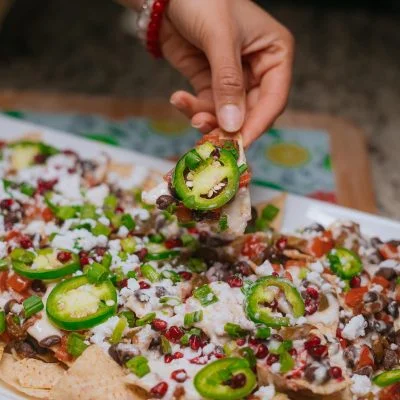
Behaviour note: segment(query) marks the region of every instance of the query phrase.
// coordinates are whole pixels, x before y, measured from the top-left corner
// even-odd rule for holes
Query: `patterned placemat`
[[[253,174],[253,183],[336,203],[334,173],[331,163],[329,136],[326,132],[314,130],[280,129],[270,129],[247,151],[247,159],[251,166]],[[199,133],[188,124],[171,120],[159,120],[143,118],[129,118],[117,121],[111,120],[98,115],[66,114],[43,113],[27,111],[4,111],[8,115],[91,139],[134,150],[142,153],[173,160],[192,147],[199,137]]]

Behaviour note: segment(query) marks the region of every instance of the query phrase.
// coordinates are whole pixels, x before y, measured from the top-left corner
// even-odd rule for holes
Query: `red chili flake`
[[[269,353],[268,349],[264,344],[260,344],[257,348],[256,352],[255,353],[256,358],[261,359],[265,358],[268,354]]]
[[[334,366],[329,369],[329,373],[332,378],[334,379],[338,379],[342,378],[342,371],[340,367]]]
[[[150,288],[150,284],[144,281],[140,281],[138,282],[140,289],[148,289]]]
[[[37,164],[44,164],[48,157],[48,155],[44,154],[38,154],[34,156],[34,163]]]
[[[279,361],[279,355],[274,354],[270,354],[267,356],[266,363],[266,364],[270,366],[275,363]]]
[[[319,360],[327,356],[328,352],[328,349],[326,345],[318,345],[316,346],[311,348],[307,350],[308,352],[314,359]]]
[[[243,282],[241,278],[236,276],[232,276],[227,279],[227,282],[231,288],[239,288],[243,286]]]
[[[128,279],[126,278],[125,278],[121,280],[117,283],[118,288],[122,288],[127,287],[128,283]]]
[[[168,325],[167,322],[161,319],[157,319],[157,318],[152,321],[152,326],[154,330],[158,331],[162,331],[166,329]]]
[[[309,286],[306,290],[306,294],[313,299],[317,300],[319,298],[319,294],[317,290],[313,287]]]
[[[294,348],[291,349],[287,352],[293,357],[297,356],[297,350]]]
[[[350,287],[353,288],[359,288],[361,285],[361,278],[358,276],[354,276],[350,281]]]
[[[145,248],[143,248],[134,253],[139,259],[141,261],[143,261],[147,254],[148,254],[148,250]]]
[[[287,246],[288,241],[286,237],[282,237],[278,239],[276,243],[276,247],[281,251],[283,251]]]
[[[57,256],[58,261],[62,262],[60,263],[65,263],[71,260],[72,256],[73,255],[69,252],[65,251],[60,251]]]
[[[81,266],[84,266],[89,264],[89,255],[88,253],[84,251],[80,251],[79,256]]]
[[[179,274],[183,280],[188,281],[192,278],[192,273],[187,271],[183,271],[179,272]]]
[[[238,339],[236,340],[236,344],[239,346],[243,346],[246,342],[247,341],[243,338]]]
[[[39,178],[37,186],[37,190],[39,194],[42,194],[53,189],[53,188],[59,180],[55,179],[47,181],[40,179]]]
[[[22,236],[19,241],[21,247],[25,249],[32,248],[33,246],[32,240],[26,236]]]
[[[124,208],[121,206],[117,206],[115,210],[117,214],[118,213],[122,213],[124,212]]]
[[[169,354],[165,354],[167,355],[164,355],[164,362],[166,363],[170,363],[172,362],[174,358],[173,355]]]
[[[180,238],[170,238],[165,241],[164,244],[167,249],[172,249],[177,247],[181,247],[182,246],[182,242]]]
[[[203,344],[199,336],[195,335],[191,335],[189,339],[189,344],[192,350],[196,351],[200,348],[201,348]]]
[[[175,352],[173,355],[174,360],[175,359],[179,359],[183,358],[184,354],[183,356],[183,353],[179,352]]]
[[[184,334],[184,332],[177,326],[171,326],[165,333],[165,337],[170,341],[174,343],[176,343],[181,339]]]
[[[188,377],[186,371],[183,369],[178,369],[180,370],[176,370],[171,373],[171,379],[175,380],[176,381],[181,383],[185,381],[187,378]]]
[[[252,346],[257,346],[260,342],[259,340],[253,337],[250,337],[248,340],[249,344],[254,345]]]
[[[168,384],[165,382],[160,382],[160,383],[153,387],[150,391],[150,392],[153,396],[157,398],[161,398],[165,395],[168,390]]]
[[[321,344],[321,341],[319,337],[315,336],[311,336],[304,344],[304,347],[307,351],[308,350],[313,347],[317,346]]]

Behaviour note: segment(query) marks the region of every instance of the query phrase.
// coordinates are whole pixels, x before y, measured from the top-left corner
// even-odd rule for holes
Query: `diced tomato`
[[[8,271],[4,271],[0,272],[0,292],[2,292],[6,290],[7,288],[7,283]]]
[[[380,393],[379,394],[379,400],[400,400],[400,383],[397,383],[382,389]]]
[[[388,280],[381,276],[376,276],[372,278],[372,283],[374,283],[383,287],[384,288],[388,288],[390,286],[390,282]]]
[[[10,335],[7,331],[6,331],[1,334],[0,335],[0,341],[7,344],[7,343],[11,342],[12,339]]]
[[[172,181],[173,170],[174,171],[173,169],[169,171],[163,176],[164,181],[168,182],[166,183],[171,183]]]
[[[247,171],[246,171],[242,174],[241,174],[239,182],[239,188],[246,187],[250,184],[252,175],[251,176],[251,172]]]
[[[281,269],[281,265],[280,264],[272,263],[271,265],[274,271],[275,272],[280,273]]]
[[[285,264],[285,268],[288,269],[292,267],[297,267],[304,268],[308,265],[307,264],[305,261],[301,260],[287,260]]]
[[[54,348],[54,354],[57,359],[64,362],[72,361],[72,357],[67,351],[67,342],[68,336],[66,335],[61,338],[61,343]]]
[[[199,232],[197,228],[195,227],[190,227],[189,229],[188,227],[188,232],[191,234],[198,234]]]
[[[223,139],[221,139],[219,130],[215,130],[210,133],[202,136],[202,137],[197,143],[197,145],[200,145],[206,142],[210,142],[211,143],[215,146],[221,147],[223,144]]]
[[[51,221],[54,217],[54,216],[50,208],[47,207],[42,210],[42,217],[45,222],[47,222]]]
[[[327,231],[321,236],[318,236],[313,239],[310,243],[309,245],[309,249],[310,253],[316,257],[321,257],[327,253],[334,247],[334,243],[331,234],[331,232]]]
[[[5,237],[5,240],[8,241],[9,241],[20,236],[21,234],[20,232],[12,230],[13,231],[8,232]]]
[[[284,278],[292,282],[293,282],[293,278],[289,271],[285,271],[284,274]]]
[[[251,259],[255,259],[259,257],[265,250],[267,246],[267,245],[263,240],[262,238],[256,235],[249,235],[245,240],[241,251],[242,255],[249,257]]]
[[[15,273],[7,277],[7,286],[16,292],[21,294],[25,291],[30,287],[31,281]]]
[[[192,221],[192,214],[191,210],[186,207],[182,204],[179,204],[176,208],[175,213],[177,218],[179,222],[183,223]]]
[[[357,365],[357,369],[364,368],[362,367],[368,366],[372,366],[374,365],[374,361],[373,356],[371,352],[371,350],[367,345],[363,345],[360,352],[360,357]]]
[[[384,243],[379,249],[380,254],[386,259],[393,259],[399,261],[400,261],[400,251],[399,246],[394,245],[396,244],[388,243]]]
[[[360,287],[358,288],[353,288],[348,291],[345,296],[345,302],[348,306],[352,307],[356,307],[357,305],[362,304],[364,294],[369,291],[367,287]]]

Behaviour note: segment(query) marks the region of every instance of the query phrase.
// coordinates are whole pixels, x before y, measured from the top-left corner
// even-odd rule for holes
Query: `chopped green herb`
[[[146,375],[150,372],[150,367],[149,367],[147,358],[143,356],[136,356],[125,363],[126,367],[133,373],[140,378]]]
[[[113,331],[111,336],[109,340],[111,344],[116,344],[120,342],[123,336],[124,330],[128,327],[128,323],[127,319],[123,316],[121,316]]]
[[[4,333],[6,329],[6,320],[5,313],[4,311],[0,311],[0,334]]]
[[[202,309],[197,311],[185,314],[184,319],[184,325],[185,327],[189,327],[193,325],[194,323],[202,321],[203,317],[203,313]]]
[[[155,319],[156,315],[156,313],[154,312],[150,312],[152,313],[149,313],[144,316],[136,321],[136,326],[143,326],[149,324]]]
[[[133,230],[135,228],[136,224],[131,215],[129,214],[123,214],[121,218],[121,224],[126,227],[129,231]]]
[[[96,262],[95,262],[91,264],[90,265],[86,272],[89,282],[95,284],[102,282],[107,279],[109,271],[103,265]]]
[[[79,357],[84,351],[88,346],[84,341],[85,337],[84,336],[74,332],[70,334],[69,335],[67,341],[67,352],[74,357]]]
[[[229,227],[228,222],[228,218],[225,214],[221,216],[219,220],[219,230],[222,232],[226,231]]]
[[[131,254],[136,250],[136,242],[135,238],[131,237],[129,237],[122,239],[120,242],[122,248],[126,253]]]
[[[86,203],[86,204],[83,205],[80,211],[80,218],[83,219],[96,219],[96,208],[94,205]]]
[[[207,266],[205,262],[203,260],[196,258],[190,258],[187,265],[190,270],[191,271],[197,273],[205,272],[207,270]]]
[[[92,234],[96,236],[104,235],[105,236],[109,236],[111,232],[111,228],[101,223],[97,223],[92,229]]]
[[[261,216],[264,220],[271,221],[273,221],[279,213],[280,209],[272,204],[269,204],[265,206],[262,211]]]
[[[130,311],[126,310],[128,311],[123,311],[119,313],[120,318],[121,317],[124,317],[127,321],[129,327],[131,328],[135,326],[136,318],[134,312]]]
[[[180,282],[181,280],[181,276],[177,273],[175,271],[169,270],[165,270],[161,272],[161,278],[164,279],[169,279],[174,283]]]
[[[163,354],[171,354],[172,350],[171,344],[165,336],[161,335],[160,337],[161,341],[161,350]]]
[[[206,284],[198,288],[193,291],[193,295],[195,298],[199,300],[200,304],[203,306],[207,306],[214,303],[218,301],[218,297],[215,295],[209,285]]]
[[[23,301],[23,305],[25,318],[28,318],[44,309],[44,305],[43,302],[41,298],[35,295],[33,295]]]
[[[145,264],[140,267],[141,272],[143,276],[144,277],[152,282],[156,282],[160,280],[160,274],[149,264]]]
[[[22,183],[20,186],[20,191],[27,196],[31,197],[35,194],[36,190],[35,188],[27,183]]]
[[[256,332],[255,337],[258,339],[267,339],[271,334],[271,330],[270,328],[265,326],[266,327],[258,327]]]
[[[249,332],[246,330],[245,330],[238,325],[233,323],[226,323],[224,327],[224,331],[231,337],[234,339],[240,338],[246,336]]]

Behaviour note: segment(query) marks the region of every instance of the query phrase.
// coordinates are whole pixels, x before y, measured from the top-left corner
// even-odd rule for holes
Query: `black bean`
[[[50,347],[58,344],[61,343],[61,339],[59,336],[55,335],[51,335],[43,339],[39,342],[39,345],[43,347]]]
[[[157,286],[155,289],[155,293],[158,298],[165,296],[167,294],[167,290],[163,287],[161,286]]]
[[[42,282],[44,281],[38,280],[33,280],[31,286],[32,290],[35,292],[40,293],[38,292],[45,293],[46,291],[46,285]]]
[[[120,365],[122,365],[122,362],[120,358],[119,353],[117,349],[117,345],[113,344],[115,345],[111,345],[108,350],[108,353],[112,359]]]
[[[233,272],[236,273],[241,274],[244,276],[248,276],[252,274],[252,269],[248,263],[244,261],[239,261],[233,265]]]
[[[370,303],[374,302],[378,300],[378,294],[376,292],[372,291],[364,294],[363,299],[365,303]]]
[[[25,358],[32,358],[36,356],[37,354],[33,348],[28,342],[22,341],[18,341],[14,343],[14,348],[18,354]]]
[[[376,276],[381,276],[388,280],[392,280],[392,279],[396,278],[397,275],[394,269],[392,268],[386,267],[382,267],[376,272]]]
[[[160,337],[154,337],[151,341],[149,346],[149,350],[160,350],[161,341]]]
[[[45,355],[45,354],[49,353],[49,351],[48,349],[41,346],[35,338],[29,335],[28,335],[25,341],[31,345],[35,352],[41,355]]]
[[[347,365],[350,368],[354,368],[356,355],[356,351],[354,346],[349,346],[343,351],[343,355]]]
[[[354,371],[355,374],[369,376],[367,377],[371,377],[373,373],[373,370],[372,366],[368,366],[370,365],[363,367]]]
[[[14,304],[18,304],[18,302],[16,300],[12,299],[10,300],[5,304],[4,309],[5,314],[9,314],[11,311],[12,307]]]
[[[373,326],[374,330],[379,333],[384,333],[387,329],[388,327],[386,323],[382,321],[378,320],[375,320]]]
[[[398,362],[398,358],[396,353],[394,350],[388,349],[387,349],[384,354],[383,362],[383,366],[385,370],[389,370],[396,366]]]
[[[167,209],[170,205],[176,203],[176,201],[173,196],[167,195],[161,195],[161,196],[157,198],[156,203],[158,208],[162,210],[163,210]]]
[[[325,230],[325,229],[321,224],[317,223],[314,223],[304,228],[304,232],[324,232]]]
[[[374,237],[370,239],[370,242],[371,246],[377,249],[379,248],[382,243],[383,245],[383,243],[378,237]]]
[[[150,296],[145,293],[141,290],[137,290],[134,292],[135,296],[139,302],[146,303],[150,301]]]
[[[395,301],[393,301],[388,304],[387,309],[388,313],[394,318],[398,318],[399,314],[399,312],[398,303]]]
[[[315,372],[318,368],[318,384],[322,384],[328,381],[329,380],[329,376],[328,371],[322,364],[318,365],[310,365],[306,368],[304,372],[304,376],[306,380],[312,383],[317,381]],[[323,373],[325,374],[321,374],[321,370]]]
[[[231,388],[236,389],[244,387],[246,384],[247,378],[246,380],[246,375],[242,373],[240,373],[235,375],[226,383],[231,387]]]

